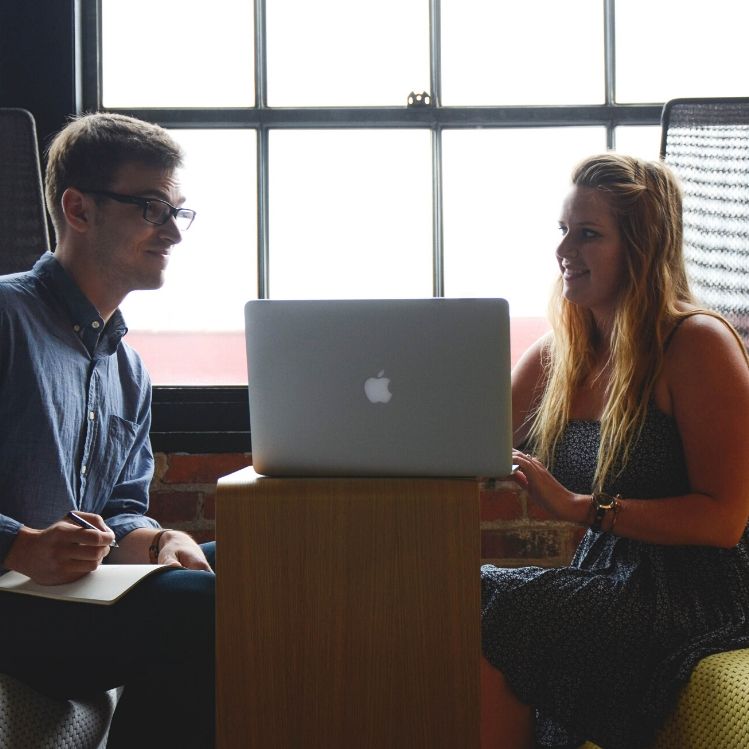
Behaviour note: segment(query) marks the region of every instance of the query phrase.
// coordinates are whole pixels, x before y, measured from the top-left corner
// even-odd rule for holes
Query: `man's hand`
[[[160,539],[158,559],[158,563],[182,567],[190,569],[211,571],[211,568],[200,546],[186,533],[173,530],[165,530]]]
[[[168,529],[161,529],[147,528],[137,528],[124,535],[119,541],[119,547],[112,550],[110,561],[115,563],[126,564],[146,564],[151,562],[190,569],[212,571],[200,546],[185,532]],[[149,552],[149,548],[158,539],[159,552],[156,560]]]
[[[34,582],[45,585],[53,585],[71,582],[96,569],[110,550],[110,544],[114,539],[114,535],[98,514],[80,512],[79,514],[100,530],[82,528],[68,520],[60,520],[42,531],[22,526],[2,564],[5,568],[17,571],[30,577]]]

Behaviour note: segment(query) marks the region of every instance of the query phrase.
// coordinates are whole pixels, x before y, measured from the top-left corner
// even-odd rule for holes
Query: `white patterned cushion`
[[[0,673],[0,746],[4,749],[86,749],[104,749],[112,716],[121,692],[121,688],[95,694],[88,698],[72,700],[55,699],[42,694],[14,678]]]

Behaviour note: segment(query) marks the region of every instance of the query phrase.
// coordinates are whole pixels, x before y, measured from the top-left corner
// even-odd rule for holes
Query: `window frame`
[[[106,109],[144,119],[172,129],[254,129],[257,134],[257,237],[258,297],[269,297],[269,131],[276,129],[296,129],[417,128],[430,130],[432,148],[432,281],[434,296],[444,296],[442,201],[442,132],[448,129],[497,128],[536,128],[570,126],[605,127],[607,148],[615,148],[615,128],[625,125],[660,125],[663,103],[617,104],[615,92],[615,0],[600,0],[603,5],[604,41],[604,101],[601,105],[507,106],[443,106],[441,102],[441,19],[440,0],[421,0],[429,3],[430,63],[431,104],[424,106],[356,107],[267,107],[265,0],[253,0],[255,25],[255,106],[242,108],[182,108]],[[246,387],[154,386],[152,443],[157,451],[227,452],[250,451],[249,416]],[[76,8],[77,111],[102,111],[101,0],[80,0]],[[241,410],[246,418],[236,416]]]

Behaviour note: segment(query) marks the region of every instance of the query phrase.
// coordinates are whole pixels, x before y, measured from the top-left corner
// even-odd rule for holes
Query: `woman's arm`
[[[666,356],[662,379],[681,438],[692,492],[686,496],[659,500],[649,507],[650,502],[626,502],[616,524],[617,533],[660,543],[704,544],[725,547],[733,547],[742,536],[749,514],[749,367],[736,339],[724,323],[709,315],[696,315],[685,320],[673,337]]]
[[[545,380],[542,356],[544,347],[550,342],[551,333],[548,333],[531,345],[519,359],[512,372],[512,409],[513,445],[517,447],[523,443],[527,437],[530,429],[528,417],[534,410],[543,391]]]
[[[749,367],[736,339],[722,322],[705,314],[685,320],[673,338],[665,362],[659,392],[675,419],[683,444],[691,492],[682,496],[651,500],[623,497],[614,527],[616,534],[652,543],[707,545],[730,548],[740,540],[749,515]],[[558,518],[584,524],[592,520],[590,496],[574,494],[560,485],[538,461],[517,454],[515,461],[519,463],[531,497]],[[611,522],[608,517],[602,527],[607,530]]]

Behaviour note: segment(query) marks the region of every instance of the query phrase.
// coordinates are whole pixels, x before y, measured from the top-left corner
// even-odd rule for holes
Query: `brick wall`
[[[493,481],[482,484],[480,493],[483,560],[502,566],[530,565],[556,566],[568,563],[583,530],[576,526],[555,521],[527,499],[527,494],[511,481]],[[164,526],[184,530],[201,542],[215,540],[215,491],[218,478],[251,465],[250,453],[207,454],[157,453],[155,474],[151,489],[151,515]]]
[[[215,492],[217,479],[252,464],[250,453],[202,454],[195,455],[180,453],[155,453],[156,465],[151,488],[149,514],[165,527],[187,531],[199,542],[215,540]]]
[[[554,520],[528,498],[527,493],[512,481],[487,481],[481,486],[480,497],[482,560],[501,566],[523,566],[527,565],[558,566],[568,563],[584,532],[579,526]]]

